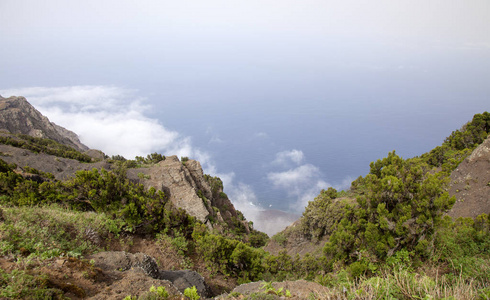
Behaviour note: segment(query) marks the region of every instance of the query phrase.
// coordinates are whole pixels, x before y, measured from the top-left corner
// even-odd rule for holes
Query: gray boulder
[[[167,280],[173,283],[173,284],[179,291],[183,293],[186,288],[196,287],[198,293],[201,297],[206,298],[211,296],[209,287],[206,283],[203,277],[198,273],[194,271],[188,270],[181,270],[179,271],[160,271],[159,275],[159,279]]]
[[[131,269],[138,268],[142,270],[145,274],[153,278],[159,278],[159,272],[158,267],[154,259],[146,254],[140,253],[133,254],[122,251],[110,251],[108,252],[102,252],[92,255],[90,258],[95,260],[95,266],[105,270],[114,271],[112,270],[122,271],[126,271]]]

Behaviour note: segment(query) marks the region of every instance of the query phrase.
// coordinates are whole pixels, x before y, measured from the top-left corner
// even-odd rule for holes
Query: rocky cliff
[[[51,139],[60,143],[74,148],[79,151],[83,151],[88,150],[88,147],[82,144],[75,133],[55,124],[51,122],[37,110],[23,97],[17,97],[13,96],[8,98],[4,98],[0,96],[0,128],[6,130],[11,133],[18,134],[24,134],[36,137]]]
[[[232,226],[233,220],[240,222],[244,227],[245,231],[249,231],[248,224],[245,220],[238,220],[238,214],[233,205],[223,192],[223,187],[220,180],[203,174],[202,168],[199,162],[195,160],[190,160],[182,162],[175,156],[171,156],[156,164],[147,168],[143,168],[129,169],[127,173],[128,178],[143,184],[147,189],[153,187],[166,193],[173,204],[177,207],[184,209],[189,215],[193,216],[210,227],[220,226],[219,223],[227,223]]]
[[[175,207],[184,209],[187,213],[211,228],[224,229],[224,227],[231,229],[240,227],[243,232],[250,232],[248,222],[235,209],[232,203],[223,192],[223,185],[219,178],[204,175],[200,162],[193,160],[182,162],[175,156],[171,156],[155,165],[148,165],[143,168],[128,169],[127,175],[130,180],[141,183],[148,189],[152,187],[165,192]],[[80,142],[76,134],[51,122],[22,97],[16,97],[4,98],[0,96],[0,131],[0,137],[12,139],[20,139],[15,134],[23,134],[35,137],[50,139],[83,152],[93,158],[92,163],[81,162],[74,159],[65,158],[40,152],[34,152],[27,149],[5,144],[0,144],[0,158],[9,163],[14,163],[20,166],[18,173],[25,173],[22,167],[27,166],[45,172],[52,173],[57,180],[63,180],[74,175],[77,170],[105,169],[110,170],[116,168],[116,165],[105,159],[105,155],[99,151],[90,149]]]

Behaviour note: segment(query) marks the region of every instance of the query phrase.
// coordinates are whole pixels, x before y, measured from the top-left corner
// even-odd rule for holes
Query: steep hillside
[[[447,192],[454,188],[461,194],[460,203],[472,203],[473,207],[486,204],[488,172],[488,135],[490,131],[490,113],[476,114],[472,121],[450,135],[441,146],[419,157],[404,159],[393,152],[370,164],[370,173],[353,181],[349,191],[324,190],[308,204],[301,218],[284,231],[274,236],[265,248],[268,237],[252,228],[223,192],[223,182],[218,178],[203,174],[200,163],[185,157],[167,156],[155,153],[129,160],[121,156],[107,157],[99,152],[81,152],[50,139],[9,132],[6,127],[0,134],[0,298],[27,299],[183,299],[213,298],[218,299],[485,299],[490,298],[490,218],[485,214],[455,221],[446,214],[457,199]],[[463,182],[465,194],[457,186]]]
[[[307,253],[320,257],[324,256],[322,251],[341,222],[343,214],[352,214],[359,209],[363,210],[370,205],[362,204],[371,201],[378,196],[383,202],[393,197],[392,201],[399,202],[406,196],[409,203],[415,201],[415,195],[413,191],[407,192],[399,189],[419,189],[427,177],[419,173],[423,170],[429,174],[435,174],[434,180],[438,180],[442,186],[448,193],[448,197],[455,197],[455,205],[447,212],[452,218],[465,217],[477,218],[480,214],[490,214],[490,139],[488,135],[490,131],[490,114],[486,112],[474,116],[473,120],[447,137],[442,145],[418,157],[406,160],[405,171],[397,171],[384,180],[391,182],[395,178],[400,179],[407,172],[413,172],[412,177],[408,177],[402,180],[412,180],[413,175],[419,178],[413,187],[400,185],[396,187],[397,191],[385,191],[379,195],[374,190],[382,190],[390,188],[388,183],[373,184],[371,179],[373,175],[381,179],[386,171],[397,161],[403,161],[398,156],[390,154],[387,158],[371,164],[371,173],[354,181],[350,190],[339,195],[334,189],[324,190],[307,206],[302,217],[287,228],[270,239],[265,248],[269,252],[277,254],[283,251],[292,256],[298,254],[303,257]],[[396,220],[388,220],[388,227],[395,229]],[[350,216],[349,221],[355,220],[355,216]],[[409,219],[411,225],[416,219]],[[354,212],[349,212],[352,208]]]
[[[456,202],[453,207],[448,213],[452,218],[465,217],[470,217],[474,218],[484,213],[490,215],[490,138],[488,138],[479,146],[452,172],[450,177],[451,181],[449,192],[456,197]]]
[[[116,170],[122,167],[126,170],[128,178],[133,182],[143,184],[147,190],[152,187],[159,191],[164,191],[176,208],[182,208],[190,215],[212,228],[229,231],[240,234],[245,235],[250,233],[249,223],[245,219],[242,214],[236,211],[232,203],[223,192],[222,180],[204,174],[199,162],[192,160],[181,162],[175,155],[166,160],[163,155],[158,156],[161,161],[144,160],[138,165],[134,160],[132,165],[122,158],[126,162],[123,166],[121,161],[109,159],[100,151],[92,150],[80,143],[76,134],[51,122],[22,97],[0,98],[0,130],[4,130],[0,135],[0,156],[6,163],[18,165],[17,172],[27,175],[32,168],[45,173],[53,174],[56,180],[66,180],[75,176],[77,171],[88,171],[94,169]]]
[[[35,137],[51,139],[64,145],[72,147],[79,151],[83,151],[88,150],[88,147],[82,144],[75,133],[55,124],[51,122],[37,110],[23,97],[14,97],[4,98],[0,96],[0,129],[4,129],[11,133],[18,134],[23,134]]]
[[[168,196],[171,202],[177,207],[182,208],[197,219],[210,227],[218,229],[222,231],[226,229],[234,229],[236,233],[248,234],[250,231],[249,224],[240,213],[237,212],[225,193],[223,193],[223,183],[219,178],[205,175],[199,162],[191,159],[186,159],[182,162],[175,156],[170,156],[155,164],[144,167],[127,169],[127,177],[134,181],[142,184],[148,189],[152,187],[165,192]]]

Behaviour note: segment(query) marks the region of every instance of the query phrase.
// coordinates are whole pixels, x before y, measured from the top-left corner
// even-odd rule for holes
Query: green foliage
[[[147,174],[145,174],[141,172],[140,172],[137,174],[138,178],[143,179],[151,179],[151,176]]]
[[[344,207],[349,204],[350,200],[346,199],[341,200],[339,199],[335,199],[337,196],[337,191],[330,187],[327,191],[323,190],[320,193],[313,201],[310,201],[304,212],[301,221],[300,227],[304,235],[309,238],[314,240],[318,240],[325,236],[329,235],[335,230],[336,226],[340,221]]]
[[[447,137],[442,145],[435,148],[420,157],[431,166],[440,167],[448,174],[458,166],[460,162],[466,158],[472,151],[475,148],[485,140],[490,133],[490,113],[486,112],[474,115],[472,121],[463,126],[460,130],[453,131],[451,135]]]
[[[144,297],[140,297],[141,300],[164,300],[169,298],[169,294],[164,286],[160,286],[158,287],[152,286],[149,291]]]
[[[190,237],[195,219],[186,214],[182,209],[176,209],[162,191],[156,191],[153,187],[146,191],[142,185],[134,183],[127,179],[125,169],[121,167],[112,172],[104,169],[87,171],[77,171],[75,176],[65,181],[48,181],[40,183],[27,179],[11,171],[10,167],[0,164],[6,172],[0,173],[0,195],[4,195],[0,200],[2,205],[30,206],[57,203],[69,208],[82,211],[94,211],[111,215],[115,218],[124,220],[125,230],[132,231],[138,230],[148,233],[155,233],[167,228],[182,228],[181,232],[186,233]]]
[[[280,232],[276,234],[271,238],[275,241],[275,242],[282,246],[285,246],[287,242],[287,238],[284,232]]]
[[[163,155],[155,152],[156,153],[148,154],[146,158],[140,156],[136,156],[135,159],[136,164],[141,165],[149,165],[156,164],[166,159],[167,158]]]
[[[292,297],[291,296],[291,294],[289,290],[284,290],[284,288],[283,287],[276,289],[273,286],[272,282],[263,282],[261,286],[261,289],[263,289],[265,294],[272,294],[278,296]]]
[[[258,248],[265,246],[269,238],[267,234],[256,230],[252,230],[248,236],[248,244],[253,247]]]
[[[25,172],[42,176],[42,177],[47,178],[53,180],[55,179],[55,176],[51,173],[41,171],[34,168],[28,167],[30,166],[26,166],[23,168]]]
[[[11,172],[18,167],[14,164],[9,164],[4,161],[5,160],[0,159],[0,173],[4,173]]]
[[[218,177],[214,177],[210,175],[206,174],[204,176],[205,181],[210,185],[213,197],[214,198],[223,198],[228,199],[227,195],[221,191],[223,191],[223,184],[222,180]]]
[[[184,164],[190,159],[187,157],[181,157],[181,160],[182,164],[186,165]]]
[[[46,277],[42,276],[29,275],[26,271],[14,270],[10,273],[7,272],[0,268],[0,297],[3,299],[62,299],[62,293],[60,290],[51,288],[48,285],[48,281]]]
[[[336,259],[350,259],[352,251],[366,250],[379,258],[384,259],[392,255],[396,251],[404,248],[410,251],[415,250],[419,256],[427,256],[437,223],[440,222],[442,214],[451,208],[455,201],[444,189],[447,180],[437,174],[428,173],[428,165],[419,159],[404,160],[393,152],[383,159],[370,164],[371,171],[362,181],[364,193],[357,197],[358,208],[345,207],[342,220],[338,225],[336,230],[331,236],[325,248],[325,253]]]
[[[111,160],[115,161],[119,161],[124,162],[128,160],[124,157],[120,155],[113,155],[112,157],[111,155]]]
[[[59,256],[63,254],[74,256],[91,253],[100,250],[103,245],[108,242],[111,237],[117,237],[121,230],[123,222],[119,220],[112,220],[104,214],[97,214],[86,212],[79,212],[69,211],[55,206],[41,208],[19,207],[3,208],[3,216],[4,220],[0,225],[1,236],[0,241],[0,251],[1,255],[14,254],[29,254],[44,259]]]
[[[184,296],[185,296],[191,300],[196,300],[200,299],[200,297],[197,292],[197,288],[194,286],[190,288],[186,288],[184,291]]]
[[[91,162],[93,158],[76,150],[68,146],[63,145],[53,140],[34,137],[26,135],[20,134],[16,134],[11,136],[6,137],[4,136],[0,136],[0,144],[10,145],[11,146],[26,149],[38,153],[44,153],[55,156],[77,160],[81,162]]]

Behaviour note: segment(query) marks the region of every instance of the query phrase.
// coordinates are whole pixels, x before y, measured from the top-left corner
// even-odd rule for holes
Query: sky
[[[263,209],[277,209],[298,215],[323,187],[348,188],[352,180],[367,173],[369,162],[381,158],[394,149],[404,157],[420,155],[438,145],[454,130],[490,107],[490,3],[486,0],[448,1],[389,0],[353,1],[276,0],[220,1],[122,1],[0,0],[0,95],[7,97],[13,95],[24,96],[52,121],[78,133],[83,143],[112,155],[119,154],[129,158],[154,152],[198,159],[206,172],[219,176],[225,181],[225,189],[236,206],[261,229],[271,233],[287,225],[290,220],[273,220],[272,224],[261,223],[257,216]]]

